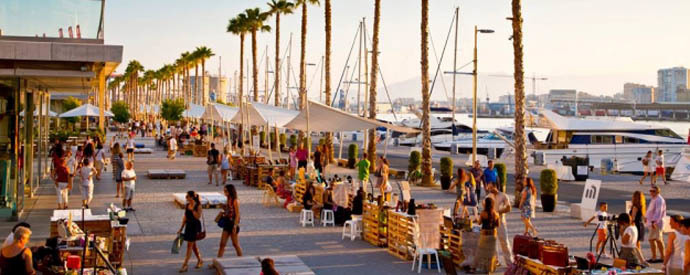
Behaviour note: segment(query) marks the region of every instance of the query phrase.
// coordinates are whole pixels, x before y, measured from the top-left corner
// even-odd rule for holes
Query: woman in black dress
[[[238,199],[235,187],[231,183],[224,186],[224,191],[227,203],[224,206],[223,217],[220,219],[224,219],[223,229],[219,249],[217,254],[217,258],[222,258],[227,244],[228,238],[230,238],[239,258],[243,255],[241,246],[238,238],[240,218],[239,200]]]
[[[180,234],[184,228],[183,238],[187,243],[187,249],[184,262],[179,272],[182,273],[188,271],[188,262],[191,256],[192,251],[193,251],[198,261],[196,268],[202,267],[203,263],[199,249],[196,243],[198,240],[198,233],[202,232],[202,225],[200,220],[202,216],[202,207],[200,201],[199,195],[192,191],[188,191],[186,197],[187,203],[185,206],[185,211],[182,222],[182,226],[178,232]]]
[[[636,191],[633,195],[632,200],[632,204],[631,209],[629,213],[631,218],[631,222],[634,224],[638,231],[637,247],[640,248],[641,240],[642,242],[645,234],[645,228],[644,223],[646,211],[646,205],[645,198],[642,192]]]

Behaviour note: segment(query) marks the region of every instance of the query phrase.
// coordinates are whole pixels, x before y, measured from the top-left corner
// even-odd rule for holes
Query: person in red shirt
[[[306,170],[308,158],[308,152],[304,145],[304,143],[301,143],[296,153],[296,155],[298,162],[298,169],[301,168],[305,168],[305,170]]]

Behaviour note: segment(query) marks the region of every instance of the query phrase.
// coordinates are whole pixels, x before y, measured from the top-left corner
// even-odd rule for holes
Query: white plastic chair
[[[334,212],[331,210],[327,209],[323,209],[321,212],[321,219],[320,221],[323,227],[330,225],[335,226],[334,219]]]
[[[312,210],[310,210],[302,209],[300,213],[300,224],[304,227],[308,224],[312,226],[313,228],[314,224],[314,215]]]
[[[361,216],[357,217],[353,216],[351,220],[346,221],[343,227],[342,239],[345,239],[346,237],[350,238],[351,241],[353,241],[358,237],[362,238],[361,237],[362,229],[362,224]]]
[[[416,220],[417,219],[413,219],[414,225],[413,237],[413,241],[415,246],[415,251],[411,271],[414,271],[415,264],[418,258],[419,259],[418,266],[418,273],[420,273],[423,259],[425,255],[428,256],[428,261],[429,269],[431,269],[431,255],[435,256],[438,273],[440,273],[440,263],[438,253],[435,248],[426,248],[422,246],[425,244],[424,237],[420,232],[419,226]]]

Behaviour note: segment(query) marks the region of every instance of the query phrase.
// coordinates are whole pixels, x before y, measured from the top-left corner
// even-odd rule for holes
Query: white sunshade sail
[[[394,131],[406,133],[415,133],[420,131],[415,129],[389,124],[366,118],[363,118],[310,100],[308,103],[309,121],[309,131],[326,132],[356,131],[361,130],[371,129],[379,127],[384,127]],[[300,112],[296,117],[285,125],[285,128],[301,130],[307,130],[307,109]]]
[[[203,106],[191,103],[190,102],[189,106],[190,107],[183,112],[183,117],[188,118],[192,118],[197,119],[201,118],[205,110]]]
[[[202,116],[203,119],[207,119],[215,121],[220,121],[227,122],[232,120],[236,115],[239,111],[239,109],[235,107],[228,106],[223,104],[215,103],[211,103],[206,106]]]
[[[68,111],[59,115],[60,118],[71,117],[78,117],[82,116],[93,117],[98,117],[99,115],[99,108],[93,105],[89,104],[85,104],[78,107]],[[105,110],[104,112],[104,116],[107,117],[111,117],[115,116],[109,111]]]
[[[266,125],[282,127],[296,117],[300,112],[256,102],[245,104],[245,108],[241,108],[239,112],[234,117],[232,121],[236,123],[242,123],[243,121],[244,112],[248,113],[249,125],[260,126]]]

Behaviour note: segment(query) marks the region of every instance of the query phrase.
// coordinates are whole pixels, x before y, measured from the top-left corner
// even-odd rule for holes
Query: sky
[[[537,84],[537,94],[556,88],[570,88],[597,94],[611,95],[622,91],[623,83],[628,81],[656,86],[656,73],[659,68],[690,66],[690,37],[687,33],[687,12],[690,8],[690,1],[682,0],[523,0],[524,63],[526,75],[535,75],[550,78]],[[267,9],[266,0],[108,0],[106,4],[105,39],[107,44],[124,45],[124,56],[118,72],[122,72],[130,59],[138,59],[146,68],[156,69],[166,63],[172,63],[181,53],[203,45],[211,48],[217,54],[207,62],[207,70],[214,74],[218,72],[218,56],[222,56],[222,72],[230,77],[239,67],[239,37],[225,32],[228,20],[248,8]],[[460,5],[458,64],[471,62],[474,25],[495,30],[494,34],[479,34],[479,53],[480,91],[489,93],[493,97],[511,92],[512,78],[491,77],[491,75],[513,75],[513,54],[510,22],[505,19],[511,15],[510,0],[430,0],[430,31],[438,56],[443,47],[455,7]],[[391,98],[419,96],[420,56],[420,0],[381,0],[380,67],[387,84],[392,87]],[[366,17],[368,33],[372,33],[374,0],[332,0],[333,23],[332,80],[336,88],[360,19]],[[322,6],[308,6],[307,62],[318,63],[324,51],[324,12]],[[298,66],[301,10],[291,15],[281,16],[281,50],[285,51],[291,32],[293,36],[292,65]],[[262,55],[268,45],[270,60],[274,59],[275,37],[273,33],[260,33],[258,37],[258,55]],[[308,67],[308,82],[315,82],[310,90],[310,98],[318,97],[318,74],[315,67]],[[459,76],[458,97],[467,97],[472,89],[466,76]],[[441,66],[441,71],[452,70],[452,38]],[[430,61],[431,78],[438,66],[431,50]],[[245,41],[245,59],[250,60],[251,41]],[[434,92],[432,99],[443,99],[443,92]],[[446,76],[445,87],[450,90],[450,77]],[[274,28],[275,19],[270,17],[268,24]],[[526,90],[531,91],[531,82],[526,80]]]

